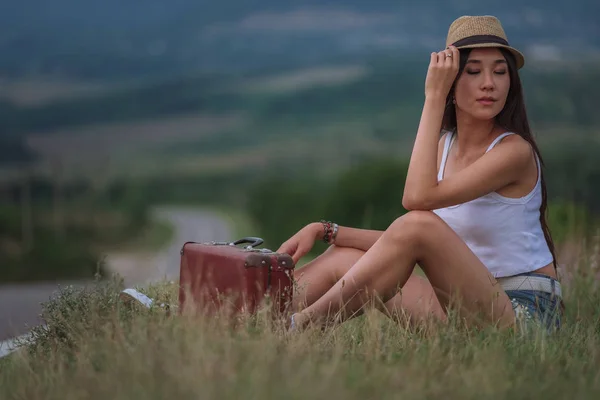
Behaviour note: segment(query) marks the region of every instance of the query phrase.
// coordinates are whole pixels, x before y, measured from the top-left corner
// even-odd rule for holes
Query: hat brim
[[[495,47],[504,48],[510,51],[515,57],[516,62],[517,66],[517,69],[521,69],[525,65],[525,60],[524,56],[521,52],[516,49],[512,47],[497,43],[480,43],[476,44],[473,44],[456,47],[459,49],[474,48],[482,48]]]

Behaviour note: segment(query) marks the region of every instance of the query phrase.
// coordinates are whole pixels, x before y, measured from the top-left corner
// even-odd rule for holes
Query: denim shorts
[[[535,325],[542,326],[549,332],[555,331],[560,329],[564,305],[561,297],[550,292],[534,290],[520,290],[505,290],[512,303],[513,309],[517,318],[517,323],[520,328],[524,328],[531,327]],[[531,276],[542,277],[548,279],[553,287],[559,281],[548,276],[534,273],[525,273],[517,276]]]

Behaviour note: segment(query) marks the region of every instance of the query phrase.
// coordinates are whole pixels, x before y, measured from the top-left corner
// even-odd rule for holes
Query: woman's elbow
[[[402,207],[408,211],[416,210],[419,209],[419,205],[417,199],[413,196],[409,196],[411,195],[404,194],[403,198],[402,199]]]
[[[409,211],[413,211],[417,210],[426,211],[431,210],[426,201],[413,195],[404,194],[402,201],[402,205],[405,210]]]

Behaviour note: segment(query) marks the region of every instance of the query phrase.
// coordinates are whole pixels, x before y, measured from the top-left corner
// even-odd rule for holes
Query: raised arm
[[[409,210],[429,210],[459,204],[479,197],[517,181],[532,156],[532,149],[526,141],[517,135],[508,138],[469,166],[438,183],[437,178],[437,163],[439,156],[439,137],[446,98],[458,71],[459,52],[451,46],[453,57],[444,58],[444,52],[432,54],[426,81],[425,102],[410,161],[404,190],[403,207]]]

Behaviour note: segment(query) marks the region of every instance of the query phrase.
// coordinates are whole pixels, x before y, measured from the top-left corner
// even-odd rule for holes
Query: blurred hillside
[[[134,173],[141,168],[151,174],[159,170],[180,173],[186,171],[233,170],[243,167],[263,169],[274,158],[290,166],[295,160],[333,163],[346,156],[351,158],[364,154],[391,153],[407,157],[419,118],[428,58],[406,58],[402,60],[381,58],[352,65],[332,65],[319,68],[284,70],[271,74],[209,74],[181,77],[132,86],[105,87],[102,93],[73,96],[35,104],[20,104],[10,98],[0,103],[0,114],[3,118],[1,159],[7,164],[36,160],[60,163],[70,171],[115,172],[120,175]],[[522,74],[528,111],[536,133],[544,142],[557,137],[591,136],[600,124],[600,115],[595,110],[595,94],[600,88],[600,73],[596,65],[582,65],[578,69],[560,70],[525,69]],[[339,154],[336,159],[326,155],[334,150]]]
[[[0,168],[19,169],[25,164],[46,173],[78,174],[106,180],[116,176],[207,174],[272,169],[289,172],[319,164],[321,173],[373,155],[407,156],[418,120],[429,51],[442,47],[449,23],[461,14],[493,14],[500,17],[512,42],[526,53],[528,63],[522,73],[528,109],[535,132],[546,143],[567,137],[595,137],[600,118],[595,110],[600,48],[599,26],[596,21],[600,5],[594,0],[568,2],[534,0],[522,6],[515,0],[505,2],[433,1],[418,2],[314,0],[288,1],[255,0],[218,2],[179,0],[166,3],[155,0],[101,2],[58,0],[51,3],[35,0],[3,5],[0,15],[0,116]]]
[[[560,1],[556,0],[506,1],[424,0],[420,2],[380,0],[227,0],[218,2],[203,0],[108,0],[101,2],[86,0],[24,0],[19,2],[6,2],[0,9],[0,75],[11,77],[50,76],[79,80],[135,79],[170,76],[189,72],[225,70],[238,71],[312,66],[333,61],[355,61],[374,54],[426,53],[443,45],[448,26],[457,17],[464,14],[492,14],[501,18],[512,43],[524,49],[532,59],[555,59],[600,52],[600,28],[596,20],[600,14],[600,4],[597,0]]]

